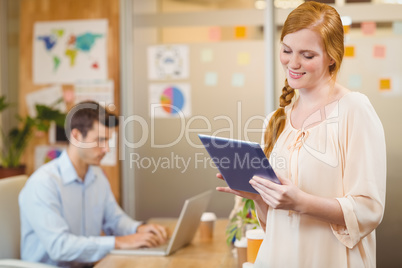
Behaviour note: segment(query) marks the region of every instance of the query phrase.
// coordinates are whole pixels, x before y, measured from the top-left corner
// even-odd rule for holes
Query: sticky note
[[[393,22],[393,30],[394,34],[402,34],[402,21],[395,21],[397,22]]]
[[[218,76],[216,72],[207,72],[205,75],[205,85],[210,86],[214,86],[216,85],[218,80]]]
[[[65,103],[73,103],[75,98],[75,95],[74,90],[68,89],[70,90],[64,90],[63,93],[63,98]]]
[[[376,23],[372,21],[368,21],[366,22],[362,22],[361,25],[361,29],[363,34],[366,35],[371,35],[375,34],[376,30]]]
[[[354,57],[355,55],[355,47],[353,46],[346,46],[345,48],[345,52],[344,56],[347,57]]]
[[[250,57],[249,53],[243,52],[239,53],[238,52],[237,59],[237,64],[240,65],[248,65],[250,62]]]
[[[237,87],[243,87],[245,82],[245,79],[244,74],[240,73],[234,73],[232,76],[232,86]]]
[[[208,32],[209,38],[209,40],[214,41],[220,41],[221,39],[221,31],[220,27],[210,27]]]
[[[348,85],[349,89],[350,88],[356,89],[361,88],[362,84],[362,76],[358,74],[353,74],[349,76]]]
[[[242,39],[246,38],[246,33],[247,31],[245,26],[238,26],[236,27],[235,28],[235,38],[238,39]]]
[[[373,57],[376,58],[385,58],[386,52],[386,47],[383,45],[375,45],[373,49]]]
[[[381,78],[379,81],[379,90],[382,91],[390,91],[391,89],[391,79],[389,78]]]
[[[213,61],[213,53],[212,49],[203,49],[201,52],[201,62],[209,62]]]
[[[348,34],[350,31],[350,25],[344,25],[343,24],[344,34]]]

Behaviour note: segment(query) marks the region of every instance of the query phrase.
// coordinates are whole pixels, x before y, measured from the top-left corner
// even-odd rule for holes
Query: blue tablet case
[[[255,175],[264,178],[268,179],[276,183],[281,184],[260,146],[258,143],[205,135],[199,134],[198,136],[228,185],[232,189],[245,191],[254,193],[258,192],[249,184],[249,180]]]

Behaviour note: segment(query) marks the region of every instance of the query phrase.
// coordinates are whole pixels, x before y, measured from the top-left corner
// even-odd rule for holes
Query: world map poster
[[[63,21],[37,22],[34,24],[33,49],[33,80],[35,84],[63,83],[66,84],[84,80],[107,80],[107,37],[108,21],[104,19],[98,20],[79,20]]]

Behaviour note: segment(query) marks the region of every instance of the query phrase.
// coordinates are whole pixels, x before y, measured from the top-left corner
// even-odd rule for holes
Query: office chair
[[[54,266],[37,263],[28,262],[20,260],[20,220],[18,200],[18,196],[27,179],[27,175],[20,175],[12,177],[0,179],[0,268],[6,267],[9,268],[49,268]]]

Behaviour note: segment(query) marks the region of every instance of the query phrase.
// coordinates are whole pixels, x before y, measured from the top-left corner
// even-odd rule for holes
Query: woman
[[[342,61],[344,50],[343,27],[339,15],[334,8],[327,5],[310,1],[301,5],[289,14],[282,30],[280,60],[286,74],[286,79],[280,100],[280,108],[267,117],[266,131],[263,138],[265,155],[272,160],[279,158],[286,159],[286,167],[273,167],[282,184],[280,185],[258,177],[251,179],[250,184],[258,191],[259,195],[233,190],[227,187],[217,187],[218,191],[230,193],[254,200],[259,220],[265,232],[265,238],[260,248],[255,267],[283,268],[308,267],[376,267],[376,253],[375,230],[382,220],[385,202],[386,164],[385,139],[381,123],[367,97],[360,93],[350,91],[337,83],[336,78]]]

